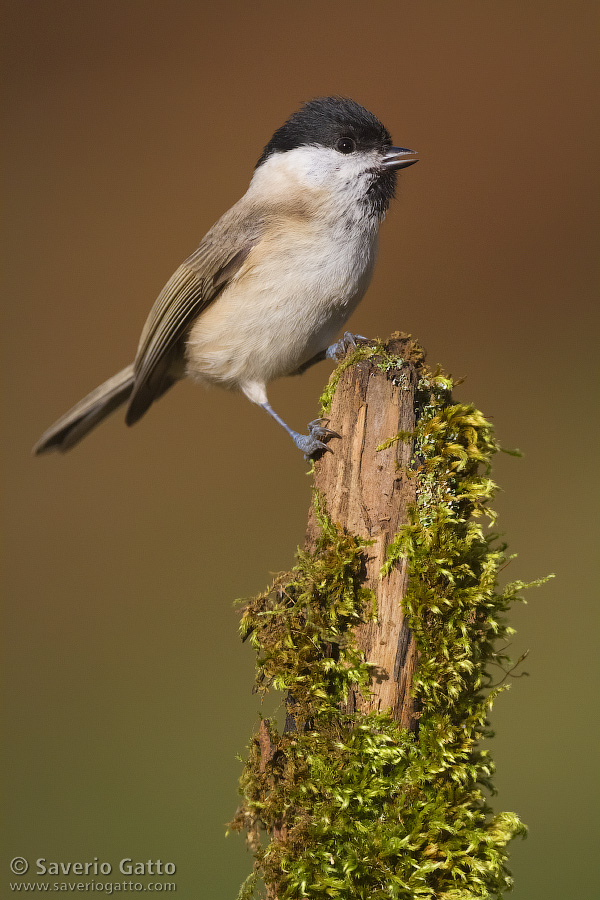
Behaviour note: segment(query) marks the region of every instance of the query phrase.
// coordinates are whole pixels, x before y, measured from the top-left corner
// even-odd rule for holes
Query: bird
[[[160,291],[143,328],[134,361],[96,388],[45,431],[33,449],[33,454],[70,450],[110,413],[126,403],[126,425],[137,423],[153,403],[182,378],[240,391],[284,428],[307,459],[329,450],[328,441],[341,436],[326,427],[328,420],[319,418],[308,424],[306,435],[293,430],[269,405],[266,388],[273,379],[302,372],[322,359],[339,359],[357,341],[349,332],[334,340],[368,288],[375,262],[379,228],[395,194],[397,171],[419,161],[415,151],[393,145],[390,133],[376,116],[353,99],[329,95],[307,101],[276,130],[258,158],[247,192],[216,223]]]

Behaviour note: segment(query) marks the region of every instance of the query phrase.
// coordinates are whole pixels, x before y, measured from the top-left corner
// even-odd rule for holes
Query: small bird
[[[327,441],[340,436],[325,427],[327,420],[319,419],[308,424],[308,435],[293,431],[268,404],[266,384],[279,377],[299,373],[320,360],[340,358],[354,339],[348,332],[341,340],[333,341],[367,290],[373,271],[379,228],[395,192],[397,170],[417,163],[414,151],[392,145],[390,134],[376,116],[351,99],[325,97],[308,101],[275,132],[259,158],[247,192],[208,232],[195,252],[178,268],[156,299],[143,329],[134,362],[87,395],[43,434],[32,452],[67,451],[116,408],[127,402],[126,423],[132,426],[175,382],[183,378],[239,390],[270,414],[288,433],[307,458],[328,450]]]

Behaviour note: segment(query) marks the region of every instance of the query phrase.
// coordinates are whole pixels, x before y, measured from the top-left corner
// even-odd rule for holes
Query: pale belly
[[[335,252],[325,246],[320,252],[292,253],[297,263],[291,271],[288,253],[277,252],[244,269],[193,324],[186,343],[186,374],[198,380],[241,389],[254,402],[266,402],[265,384],[276,378],[291,374],[332,343],[364,294],[371,277],[376,251],[375,236],[357,248],[351,244],[337,247]]]

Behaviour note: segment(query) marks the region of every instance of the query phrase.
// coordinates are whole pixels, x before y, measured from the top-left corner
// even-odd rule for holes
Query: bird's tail
[[[132,392],[134,381],[133,363],[113,376],[89,394],[46,430],[33,449],[33,453],[37,455],[53,450],[64,452],[70,449],[107,416],[127,400]]]

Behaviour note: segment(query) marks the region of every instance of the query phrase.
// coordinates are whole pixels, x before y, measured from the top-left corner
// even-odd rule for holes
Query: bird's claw
[[[309,434],[305,435],[296,434],[294,441],[296,445],[304,454],[306,460],[317,456],[325,452],[334,452],[324,443],[334,437],[340,438],[339,434],[321,424],[330,420],[321,418],[312,421],[307,425]]]
[[[330,438],[332,437],[341,438],[340,434],[332,430],[325,427],[323,423],[329,423],[329,418],[319,418],[308,423],[309,434],[319,438]]]
[[[336,360],[340,360],[346,355],[348,351],[357,349],[358,342],[368,342],[367,338],[361,335],[355,335],[349,332],[345,332],[342,338],[327,348],[326,353],[326,358]]]

